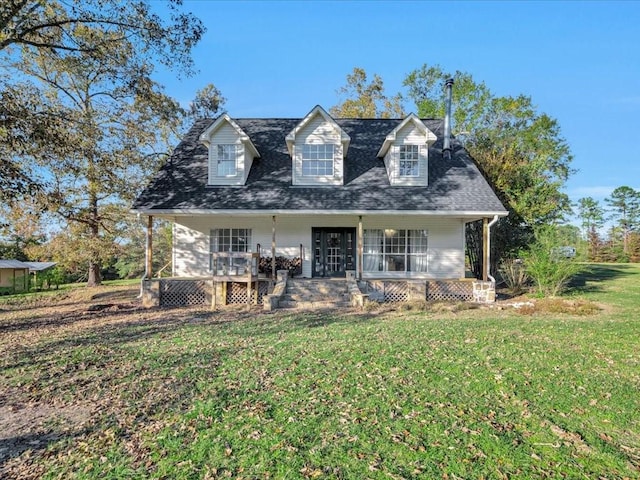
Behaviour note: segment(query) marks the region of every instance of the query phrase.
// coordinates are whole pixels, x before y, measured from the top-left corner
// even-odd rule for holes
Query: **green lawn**
[[[1,367],[0,398],[33,405],[53,405],[63,414],[51,416],[40,429],[43,440],[4,459],[0,472],[11,478],[156,478],[179,479],[222,478],[343,478],[356,479],[445,478],[449,479],[556,478],[615,479],[640,477],[640,265],[592,265],[575,282],[568,299],[597,301],[603,310],[591,315],[531,313],[495,309],[367,312],[363,313],[263,314],[259,312],[178,310],[113,312],[96,317],[60,315],[60,326],[39,311],[32,315],[0,310]],[[0,439],[0,451],[12,441]]]

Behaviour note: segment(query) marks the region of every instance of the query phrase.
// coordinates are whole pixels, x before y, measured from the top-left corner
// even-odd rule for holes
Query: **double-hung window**
[[[399,177],[415,177],[419,176],[420,150],[420,145],[399,145]]]
[[[331,144],[304,144],[302,147],[302,175],[307,176],[333,176],[334,170],[334,151],[335,145]]]
[[[212,229],[210,233],[210,253],[242,253],[251,251],[251,229],[235,228],[219,228],[217,229]],[[226,263],[232,267],[242,268],[246,262],[241,258],[233,258],[233,260]],[[210,269],[213,269],[213,262],[210,262]]]
[[[419,272],[424,273],[428,271],[428,234],[426,230],[382,229],[366,229],[364,233],[363,271],[372,272]]]
[[[232,144],[217,144],[217,176],[236,176],[236,145]]]

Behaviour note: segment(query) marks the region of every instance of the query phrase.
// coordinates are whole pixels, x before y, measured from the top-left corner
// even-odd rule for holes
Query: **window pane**
[[[405,271],[405,255],[386,255],[386,271],[401,272]]]
[[[304,144],[302,149],[303,153],[302,158],[302,174],[306,176],[333,176],[334,150],[335,145],[331,144]]]
[[[426,230],[410,230],[408,238],[408,249],[409,253],[427,253],[427,238],[428,238]]]
[[[246,252],[250,251],[251,237],[251,229],[230,229],[213,229],[211,232],[211,245],[210,247],[212,252]]]
[[[405,253],[406,235],[406,230],[385,229],[385,253]]]
[[[411,176],[419,176],[419,161],[420,157],[419,155],[420,149],[419,145],[401,145],[399,148],[399,175],[404,177]]]
[[[217,146],[217,176],[231,176],[236,175],[236,145],[230,144],[221,144]]]
[[[375,272],[382,271],[383,259],[383,255],[363,254],[363,270],[369,272]]]

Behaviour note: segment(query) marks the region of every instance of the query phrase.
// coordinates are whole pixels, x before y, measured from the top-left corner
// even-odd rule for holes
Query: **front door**
[[[355,228],[343,228],[326,227],[324,228],[312,228],[314,254],[313,263],[313,277],[345,277],[345,270],[355,270],[355,238],[356,240]]]

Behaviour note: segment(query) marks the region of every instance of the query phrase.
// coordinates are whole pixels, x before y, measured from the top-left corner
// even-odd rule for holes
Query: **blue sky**
[[[574,155],[573,167],[579,171],[568,181],[566,191],[574,201],[586,195],[601,200],[621,184],[640,189],[640,2],[506,2],[355,1],[351,2],[222,2],[185,0],[184,9],[197,15],[209,29],[193,54],[198,74],[181,80],[172,72],[161,72],[157,77],[171,96],[186,104],[199,88],[213,82],[227,99],[226,109],[232,117],[302,117],[318,103],[327,109],[340,101],[337,92],[355,65],[383,78],[388,95],[401,91],[405,74],[426,64],[438,64],[448,71],[462,70],[471,74],[476,81],[484,81],[496,95],[529,95],[540,110],[557,119]],[[416,109],[407,102],[407,112]]]

